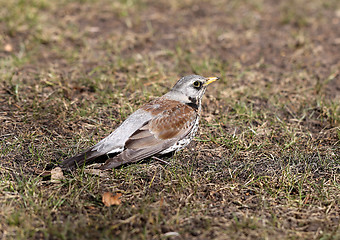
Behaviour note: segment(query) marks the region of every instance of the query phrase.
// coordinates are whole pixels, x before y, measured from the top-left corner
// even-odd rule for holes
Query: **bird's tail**
[[[84,166],[84,165],[92,162],[102,155],[96,151],[92,151],[92,147],[83,152],[65,160],[61,163],[61,167],[67,169],[72,169],[76,167],[80,167]]]

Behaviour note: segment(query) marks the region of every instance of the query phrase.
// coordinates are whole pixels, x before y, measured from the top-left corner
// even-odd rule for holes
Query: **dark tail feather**
[[[61,163],[62,168],[71,169],[75,168],[76,167],[80,167],[84,165],[92,162],[102,155],[102,154],[96,151],[92,151],[92,148],[90,148],[81,153],[77,155],[72,157],[65,160]]]

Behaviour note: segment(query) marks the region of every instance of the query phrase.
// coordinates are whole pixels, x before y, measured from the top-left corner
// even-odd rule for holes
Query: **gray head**
[[[220,78],[214,77],[210,77],[206,78],[198,75],[187,75],[189,76],[182,77],[174,86],[169,93],[165,95],[169,97],[183,102],[186,103],[195,101],[196,102],[200,102],[200,101],[204,94],[208,85],[213,82],[219,79]]]

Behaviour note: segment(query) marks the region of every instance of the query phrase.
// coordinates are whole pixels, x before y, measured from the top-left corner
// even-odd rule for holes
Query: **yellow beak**
[[[207,78],[206,79],[206,83],[205,81],[204,86],[206,86],[213,82],[214,82],[220,79],[221,78],[215,77],[209,77]]]

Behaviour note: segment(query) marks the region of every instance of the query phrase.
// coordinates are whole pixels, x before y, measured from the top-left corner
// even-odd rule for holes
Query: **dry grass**
[[[340,114],[340,60],[339,43],[340,5],[338,1],[299,0],[283,1],[258,0],[250,1],[222,0],[211,3],[207,1],[162,1],[122,0],[118,1],[64,0],[57,3],[45,0],[13,1],[0,1],[0,152],[0,239],[277,239],[339,239]],[[42,175],[43,169],[50,169],[66,158],[97,142],[108,134],[138,106],[166,92],[180,76],[194,73],[207,76],[221,76],[222,80],[209,89],[204,100],[204,111],[199,135],[188,148],[168,159],[171,164],[167,167],[151,160],[119,168],[100,176],[94,175],[83,169],[65,174],[65,179],[60,183],[51,183],[49,176]],[[122,194],[120,206],[104,207],[100,196],[107,191]]]

